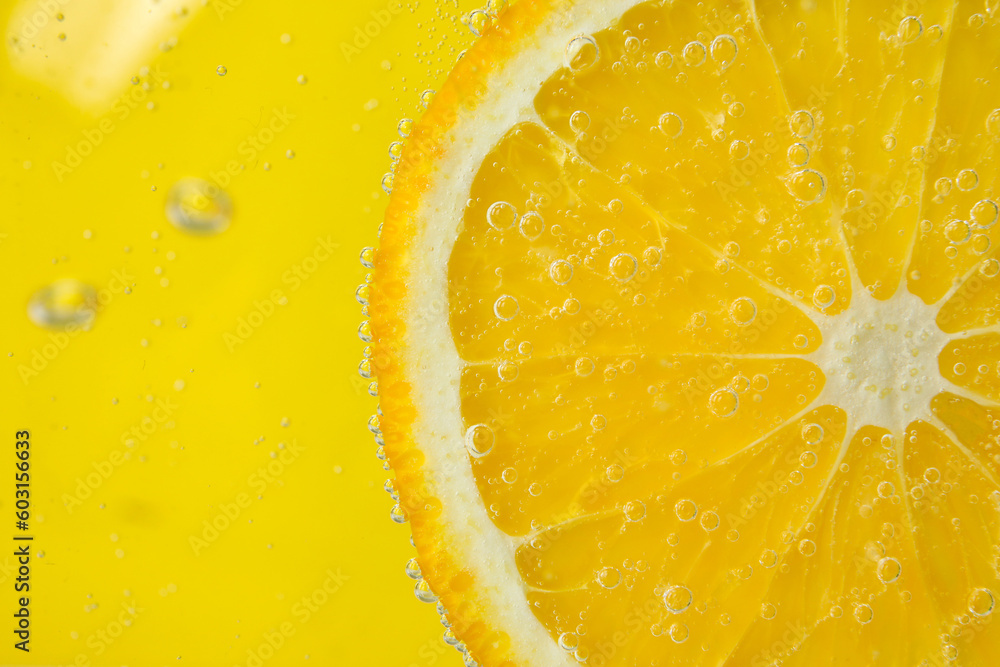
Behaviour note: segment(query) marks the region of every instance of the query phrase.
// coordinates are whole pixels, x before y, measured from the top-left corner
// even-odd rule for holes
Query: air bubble
[[[684,123],[676,113],[668,112],[661,115],[658,122],[660,130],[669,138],[677,138],[682,134],[684,127]]]
[[[533,241],[539,238],[545,229],[544,221],[541,215],[536,212],[527,212],[521,218],[519,225],[519,230],[522,236],[529,241]]]
[[[678,614],[682,613],[689,608],[693,600],[693,596],[691,592],[687,587],[680,585],[672,585],[667,588],[663,594],[662,598],[667,610],[673,614]]]
[[[759,557],[758,562],[764,567],[769,569],[774,567],[777,563],[778,557],[776,551],[769,549],[764,549]]]
[[[598,584],[607,589],[613,589],[618,586],[621,580],[621,573],[616,569],[612,567],[603,567],[597,574],[597,578]]]
[[[790,146],[786,153],[788,162],[791,167],[796,168],[804,167],[809,162],[810,156],[810,152],[807,146],[802,143],[795,143]]]
[[[698,509],[696,503],[689,499],[681,499],[675,505],[675,513],[679,520],[686,522],[692,521],[698,515]]]
[[[673,623],[669,630],[669,635],[674,642],[679,644],[685,642],[689,636],[689,630],[686,625],[679,623]]]
[[[638,263],[635,257],[630,254],[624,253],[617,255],[609,261],[609,269],[612,276],[616,278],[619,282],[626,282],[630,280],[635,276],[638,267]]]
[[[99,304],[97,291],[93,287],[75,279],[61,279],[35,292],[29,301],[27,309],[28,318],[38,326],[53,329],[60,329],[70,327],[79,327],[88,328],[95,318]]]
[[[714,415],[721,418],[725,418],[730,417],[735,414],[739,406],[739,399],[737,393],[731,389],[725,388],[717,390],[710,395],[709,402],[709,408]]]
[[[586,131],[589,127],[591,123],[590,115],[583,111],[579,110],[572,113],[569,120],[570,128],[576,133],[581,133]]]
[[[814,291],[813,296],[813,303],[818,309],[823,310],[834,304],[836,300],[836,293],[833,287],[826,285],[818,285]]]
[[[711,43],[710,47],[712,58],[718,63],[723,71],[730,67],[735,60],[739,51],[737,42],[731,35],[725,34],[716,37]]]
[[[814,423],[810,423],[803,426],[801,431],[801,435],[803,439],[807,444],[814,445],[822,441],[824,434],[824,429],[818,424]]]
[[[623,509],[625,517],[628,522],[637,522],[641,520],[645,517],[646,511],[645,505],[640,501],[634,500],[626,503]]]
[[[907,16],[900,21],[897,31],[897,34],[902,44],[910,44],[920,37],[923,31],[923,27],[921,22],[916,16]]]
[[[574,367],[575,373],[580,377],[586,377],[592,374],[596,367],[594,361],[586,357],[581,357],[576,360]]]
[[[800,138],[808,138],[813,134],[815,127],[815,123],[812,115],[807,110],[798,110],[791,114],[789,121],[789,128],[793,135]]]
[[[753,322],[757,315],[757,307],[753,300],[747,297],[740,297],[733,301],[729,309],[730,316],[733,322],[742,328],[748,326]]]
[[[974,615],[978,617],[984,617],[991,614],[995,605],[995,600],[991,591],[986,588],[976,588],[971,593],[968,599],[968,610]]]
[[[685,45],[682,51],[682,57],[685,64],[690,67],[697,67],[702,65],[705,61],[707,57],[707,50],[705,46],[702,42],[695,40]]]
[[[570,282],[573,276],[573,267],[567,260],[556,260],[549,266],[549,275],[554,282],[559,285],[564,285]]]
[[[854,616],[857,621],[862,624],[868,624],[872,619],[874,614],[872,608],[866,604],[858,604],[854,610]]]
[[[749,144],[742,140],[735,140],[730,145],[729,153],[731,157],[737,160],[744,160],[749,156],[750,152]]]
[[[592,68],[599,62],[601,55],[600,49],[593,37],[586,35],[582,35],[574,38],[568,43],[565,53],[565,65],[572,70],[576,72],[580,72],[588,70]]]
[[[876,572],[879,579],[882,583],[886,584],[895,582],[899,577],[901,573],[901,565],[895,558],[889,557],[883,557],[878,562]]]
[[[495,301],[493,310],[496,317],[503,321],[510,321],[519,313],[519,304],[516,298],[510,295],[502,295]]]
[[[217,234],[227,229],[230,223],[233,209],[231,200],[226,193],[213,184],[201,179],[193,178],[186,178],[175,183],[168,194],[165,212],[168,220],[179,230],[201,235],[210,235]]]
[[[825,196],[826,190],[826,184],[825,177],[820,172],[810,169],[805,169],[794,173],[788,178],[787,184],[790,194],[803,203],[810,204],[818,202]]]
[[[517,378],[519,371],[518,365],[516,363],[509,361],[503,361],[497,366],[498,377],[505,382],[511,382]]]
[[[996,224],[1000,210],[996,202],[988,199],[984,199],[976,203],[971,209],[970,214],[971,221],[975,227],[982,229],[988,229]]]
[[[979,178],[977,172],[972,169],[966,169],[959,172],[955,179],[955,183],[958,188],[963,191],[969,191],[976,188],[979,182]]]
[[[487,221],[490,226],[499,231],[505,230],[511,227],[518,219],[518,215],[514,206],[507,202],[500,201],[492,204],[487,211]]]
[[[465,441],[466,447],[470,454],[475,458],[480,458],[489,454],[493,447],[495,442],[495,436],[491,428],[484,424],[477,424],[470,427],[466,432]]]

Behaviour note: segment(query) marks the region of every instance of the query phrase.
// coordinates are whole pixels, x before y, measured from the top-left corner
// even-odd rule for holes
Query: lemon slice
[[[1000,105],[995,83],[1000,34],[996,5],[925,1],[914,8],[873,2],[673,2],[523,0],[504,13],[462,60],[410,135],[395,172],[362,337],[374,339],[366,365],[379,379],[381,413],[370,423],[396,472],[394,518],[411,522],[419,563],[418,597],[441,600],[453,637],[471,665],[534,665],[991,664],[1000,653],[1000,634],[987,629],[1000,589],[1000,279],[996,254]]]

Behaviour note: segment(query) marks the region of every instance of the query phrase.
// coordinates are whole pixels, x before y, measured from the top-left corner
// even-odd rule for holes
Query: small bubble
[[[794,173],[789,178],[787,183],[790,194],[803,203],[810,204],[818,202],[825,196],[826,190],[826,183],[825,178],[821,173],[811,169],[805,169]]]
[[[707,511],[701,514],[700,523],[703,529],[709,532],[716,530],[720,524],[720,518],[714,511]]]
[[[514,206],[509,203],[503,201],[499,201],[492,204],[487,211],[487,221],[491,227],[499,231],[505,230],[511,227],[518,219],[518,215]]]
[[[900,21],[897,31],[897,35],[903,45],[908,44],[913,42],[920,37],[923,31],[923,27],[921,22],[916,16],[907,16]]]
[[[742,328],[748,326],[753,322],[757,315],[757,308],[755,302],[747,297],[739,297],[731,303],[729,310],[730,316],[733,322]]]
[[[467,25],[471,32],[477,37],[481,37],[491,23],[491,18],[487,12],[481,9],[471,11],[465,18],[463,22]]]
[[[498,365],[497,370],[499,378],[505,382],[511,382],[517,378],[519,371],[518,365],[516,363],[509,361],[503,361]]]
[[[800,138],[808,138],[813,134],[815,127],[815,123],[812,115],[807,110],[797,110],[790,115],[789,120],[789,128],[793,135]]]
[[[96,315],[99,304],[97,291],[93,287],[75,279],[61,279],[35,292],[29,301],[27,309],[28,319],[38,326],[53,329],[61,329],[73,326],[87,328],[91,325]]]
[[[685,451],[681,449],[676,449],[670,454],[669,458],[672,464],[678,466],[683,465],[687,460],[687,455]]]
[[[968,610],[974,615],[978,617],[984,617],[991,614],[995,605],[995,600],[991,591],[986,588],[976,588],[971,593],[968,599]]]
[[[216,71],[219,76],[224,76],[228,73],[227,67],[221,65],[217,67]]]
[[[811,451],[804,451],[799,457],[800,464],[803,468],[808,469],[814,468],[818,461],[817,455]]]
[[[685,642],[689,636],[689,630],[687,626],[681,623],[673,623],[669,629],[669,635],[674,642],[679,644]]]
[[[814,445],[822,441],[825,435],[824,430],[819,424],[814,423],[810,423],[803,426],[801,431],[801,435],[803,439],[807,444]]]
[[[696,40],[684,45],[682,52],[682,57],[685,64],[689,67],[699,67],[704,63],[707,57],[707,50],[705,46],[702,42]]]
[[[592,374],[596,367],[594,361],[586,357],[581,357],[576,360],[574,367],[575,373],[580,377],[586,377]]]
[[[413,123],[412,119],[404,118],[398,122],[397,131],[400,137],[405,139],[409,137],[412,131]]]
[[[774,550],[768,549],[764,549],[758,559],[760,565],[768,569],[772,568],[777,564],[778,558],[777,554]]]
[[[470,427],[466,432],[465,441],[466,447],[470,454],[475,458],[480,458],[490,453],[495,443],[495,436],[491,428],[484,424],[477,424]]]
[[[540,237],[545,228],[544,221],[541,215],[536,212],[527,212],[521,218],[519,225],[519,230],[522,236],[528,240],[533,241]]]
[[[955,179],[955,183],[958,188],[963,191],[969,191],[976,188],[979,182],[979,178],[977,172],[972,169],[966,169],[959,172]]]
[[[510,295],[502,295],[494,302],[494,313],[497,318],[503,321],[510,321],[519,313],[519,304],[516,298]]]
[[[816,545],[812,540],[808,539],[801,539],[798,545],[798,549],[800,553],[804,556],[811,556],[815,553],[816,549]]]
[[[561,649],[568,651],[575,651],[579,644],[579,637],[574,633],[563,633],[559,636],[558,643]]]
[[[834,304],[836,300],[836,292],[830,285],[818,285],[814,291],[813,296],[813,303],[819,310],[824,310]]]
[[[872,619],[874,614],[872,608],[866,604],[858,604],[854,610],[854,616],[857,621],[862,624],[868,624]]]
[[[589,114],[581,110],[577,110],[571,114],[569,121],[570,128],[576,133],[581,133],[586,131],[590,126],[591,120]]]
[[[672,585],[667,588],[662,596],[665,605],[668,611],[673,614],[678,614],[682,613],[689,608],[693,600],[693,596],[691,592],[687,587],[680,585]]]
[[[722,70],[724,70],[731,66],[738,54],[738,45],[735,39],[731,35],[726,34],[717,36],[711,43],[710,48],[712,59],[717,62]]]
[[[895,582],[899,577],[901,573],[901,566],[897,559],[889,557],[883,557],[878,561],[876,573],[880,581],[886,584]]]
[[[232,219],[233,206],[228,194],[210,182],[195,178],[187,178],[177,181],[168,193],[165,211],[167,219],[179,230],[201,235],[212,235],[220,233],[228,228]]]
[[[575,72],[582,72],[593,68],[600,60],[601,54],[600,49],[594,38],[588,35],[581,35],[571,39],[566,48],[564,61],[566,66]]]
[[[729,153],[731,157],[737,160],[744,160],[749,156],[750,152],[749,144],[742,140],[735,140],[730,145]]]
[[[971,221],[977,228],[984,229],[990,229],[997,221],[1000,210],[996,202],[988,199],[984,199],[976,203],[972,208],[970,212]]]
[[[556,260],[549,266],[549,275],[554,282],[559,285],[565,285],[570,282],[573,276],[573,267],[567,260]]]
[[[659,128],[667,137],[676,138],[682,134],[684,127],[684,123],[676,113],[668,112],[661,115],[658,122]]]
[[[609,481],[613,483],[619,482],[624,476],[624,470],[622,466],[616,463],[608,466],[605,472]]]
[[[645,505],[641,501],[635,500],[626,503],[623,509],[625,517],[628,522],[637,522],[644,518],[646,513]]]
[[[727,388],[717,390],[710,395],[709,402],[709,408],[714,415],[721,418],[725,418],[730,417],[735,414],[739,407],[739,398],[734,390]]]
[[[681,521],[686,522],[692,521],[698,515],[698,509],[696,503],[689,499],[681,499],[675,505],[675,514]]]
[[[761,610],[760,615],[762,619],[769,620],[773,619],[776,615],[777,610],[773,604],[767,602],[761,603]]]
[[[597,582],[604,588],[609,589],[613,589],[618,586],[621,580],[621,573],[616,569],[612,567],[605,567],[597,572]]]
[[[804,167],[809,162],[810,156],[810,152],[808,147],[802,143],[795,143],[789,147],[786,154],[789,165],[794,168]]]
[[[630,280],[635,276],[638,267],[638,263],[635,257],[630,254],[625,253],[621,253],[610,260],[609,265],[610,274],[620,282],[626,282]]]

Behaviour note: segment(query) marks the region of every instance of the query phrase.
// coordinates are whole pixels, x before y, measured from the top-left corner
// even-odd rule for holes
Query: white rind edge
[[[496,603],[490,622],[494,629],[506,632],[511,637],[511,650],[518,664],[571,667],[580,664],[557,645],[529,607],[515,560],[516,541],[495,526],[482,503],[464,441],[460,394],[461,362],[452,338],[447,315],[448,261],[459,234],[472,183],[483,160],[514,124],[533,115],[533,101],[544,82],[562,67],[566,46],[574,36],[596,32],[613,24],[620,16],[643,0],[605,0],[584,5],[574,3],[546,18],[533,35],[535,39],[489,76],[487,90],[474,114],[476,122],[458,122],[445,137],[443,154],[436,162],[436,170],[447,177],[434,179],[418,210],[417,234],[411,241],[413,263],[405,313],[406,344],[401,355],[406,377],[411,377],[416,415],[412,436],[425,456],[424,468],[430,471],[426,491],[442,502],[442,522],[455,528],[446,546],[457,562],[477,564],[478,595],[486,595]],[[433,313],[426,312],[427,304],[434,304]]]

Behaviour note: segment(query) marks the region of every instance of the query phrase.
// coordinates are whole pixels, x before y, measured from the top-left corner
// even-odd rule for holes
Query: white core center
[[[935,325],[938,306],[929,306],[902,287],[887,301],[876,300],[864,289],[856,290],[851,305],[844,313],[818,320],[823,336],[822,346],[809,357],[826,374],[826,383],[818,404],[835,404],[846,410],[856,428],[865,425],[880,426],[900,436],[915,419],[931,419],[930,400],[950,385],[939,372],[938,356],[950,338]]]

